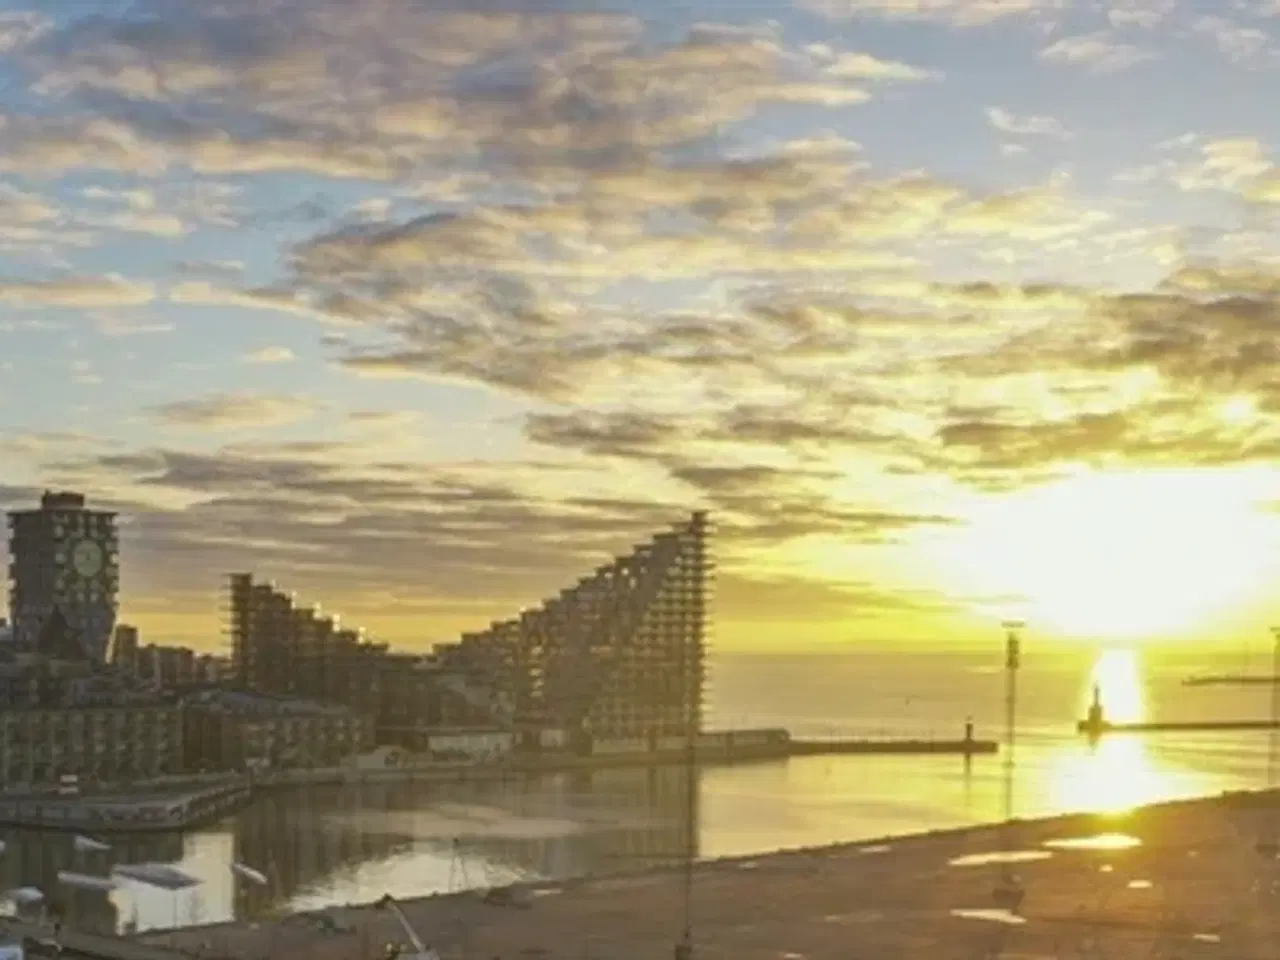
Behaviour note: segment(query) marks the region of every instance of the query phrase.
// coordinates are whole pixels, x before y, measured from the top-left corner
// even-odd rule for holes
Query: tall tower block
[[[119,586],[119,545],[115,513],[88,509],[83,494],[64,492],[44,492],[39,508],[8,513],[10,562],[10,610],[14,642],[21,649],[38,652],[40,633],[57,610],[87,658],[100,663],[105,661],[117,613]]]

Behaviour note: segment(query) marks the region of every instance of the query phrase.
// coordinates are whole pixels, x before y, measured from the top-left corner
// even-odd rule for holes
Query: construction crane
[[[386,960],[441,960],[438,952],[423,941],[412,926],[394,898],[389,894],[385,894],[377,903],[377,908],[389,910],[395,917],[401,926],[412,946],[412,952],[407,952],[403,946],[389,948]]]

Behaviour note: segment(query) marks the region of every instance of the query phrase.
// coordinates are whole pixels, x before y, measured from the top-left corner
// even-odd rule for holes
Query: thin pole
[[[692,945],[692,904],[694,861],[696,854],[696,813],[698,785],[697,780],[696,747],[696,736],[691,723],[686,738],[686,764],[687,768],[685,805],[686,823],[683,880],[683,938],[686,943]]]
[[[1275,729],[1280,717],[1280,627],[1271,627],[1273,639],[1273,654],[1270,708],[1270,718],[1272,723],[1269,740],[1267,776],[1268,788],[1274,790],[1277,785],[1277,774],[1280,763],[1280,730]]]
[[[1276,728],[1280,718],[1280,627],[1272,627],[1273,653],[1271,676],[1270,716],[1271,726],[1269,733],[1267,769],[1267,807],[1271,808],[1275,802],[1274,792],[1277,788],[1277,774],[1280,770],[1280,731]],[[1257,846],[1259,854],[1268,859],[1276,859],[1278,850],[1276,827],[1273,814],[1269,809],[1263,820],[1263,832]]]
[[[1020,666],[1020,654],[1019,623],[1006,623],[1006,648],[1005,731],[1004,786],[1004,820],[1007,827],[1015,816],[1015,775],[1016,771],[1018,671]]]
[[[683,902],[683,926],[681,938],[674,948],[674,960],[693,960],[693,935],[692,902],[694,874],[694,860],[696,852],[696,813],[698,792],[696,746],[698,732],[696,719],[697,713],[694,698],[699,695],[695,682],[694,661],[686,643],[684,666],[685,775],[685,848],[683,852],[682,896]]]
[[[1005,698],[1004,817],[1002,828],[1002,845],[1006,854],[1011,853],[1013,844],[1013,822],[1016,808],[1015,797],[1017,702],[1017,678],[1021,661],[1020,634],[1023,624],[1019,621],[1005,621],[1003,625],[1005,632],[1005,673],[1006,677]],[[1021,906],[1024,892],[1007,855],[1002,863],[1001,880],[995,892],[996,903],[1006,910],[1015,911]]]

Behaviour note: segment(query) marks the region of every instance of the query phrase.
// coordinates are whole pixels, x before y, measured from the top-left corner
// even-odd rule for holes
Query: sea
[[[1,830],[0,889],[37,888],[74,925],[91,930],[151,929],[267,917],[377,899],[386,892],[400,898],[512,883],[615,873],[679,862],[689,847],[687,769],[668,768],[551,775],[521,783],[403,785],[308,788],[266,796],[218,824],[182,833],[101,837],[111,848],[89,851],[71,835],[45,831]],[[1001,820],[1006,815],[1005,766],[1012,757],[1012,813],[1022,818],[1088,810],[1118,816],[1142,804],[1268,785],[1275,734],[1269,732],[1113,735],[1092,746],[1075,731],[1096,687],[1110,720],[1260,719],[1271,716],[1271,687],[1186,686],[1183,679],[1201,673],[1271,672],[1270,652],[1238,648],[1210,651],[1086,646],[1027,653],[1017,676],[1013,752],[966,761],[958,756],[821,756],[708,768],[696,772],[695,847],[699,858],[750,856],[783,849],[874,839]],[[726,655],[713,658],[707,728],[786,727],[797,737],[959,737],[970,719],[981,737],[1005,739],[1007,682],[1000,644],[989,651],[878,650],[836,654]],[[115,864],[171,862],[198,883],[172,892],[124,880],[110,893],[60,883],[60,870],[108,876]],[[236,862],[254,868],[265,883],[231,869]]]

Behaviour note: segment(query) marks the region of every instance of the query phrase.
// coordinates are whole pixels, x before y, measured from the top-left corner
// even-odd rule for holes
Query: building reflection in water
[[[122,929],[135,922],[138,929],[216,922],[374,899],[386,892],[402,897],[505,884],[518,879],[557,878],[631,870],[682,860],[687,846],[687,772],[677,767],[559,775],[498,783],[405,784],[310,788],[267,794],[221,824],[196,832],[109,836],[110,851],[78,852],[71,834],[18,830],[0,834],[9,846],[0,859],[4,888],[40,887],[74,927],[96,930]],[[147,861],[173,863],[202,882],[198,888],[172,893],[126,881],[112,894],[69,888],[57,882],[60,869],[107,876],[114,865]],[[267,877],[265,886],[236,876],[231,866],[241,861]]]

